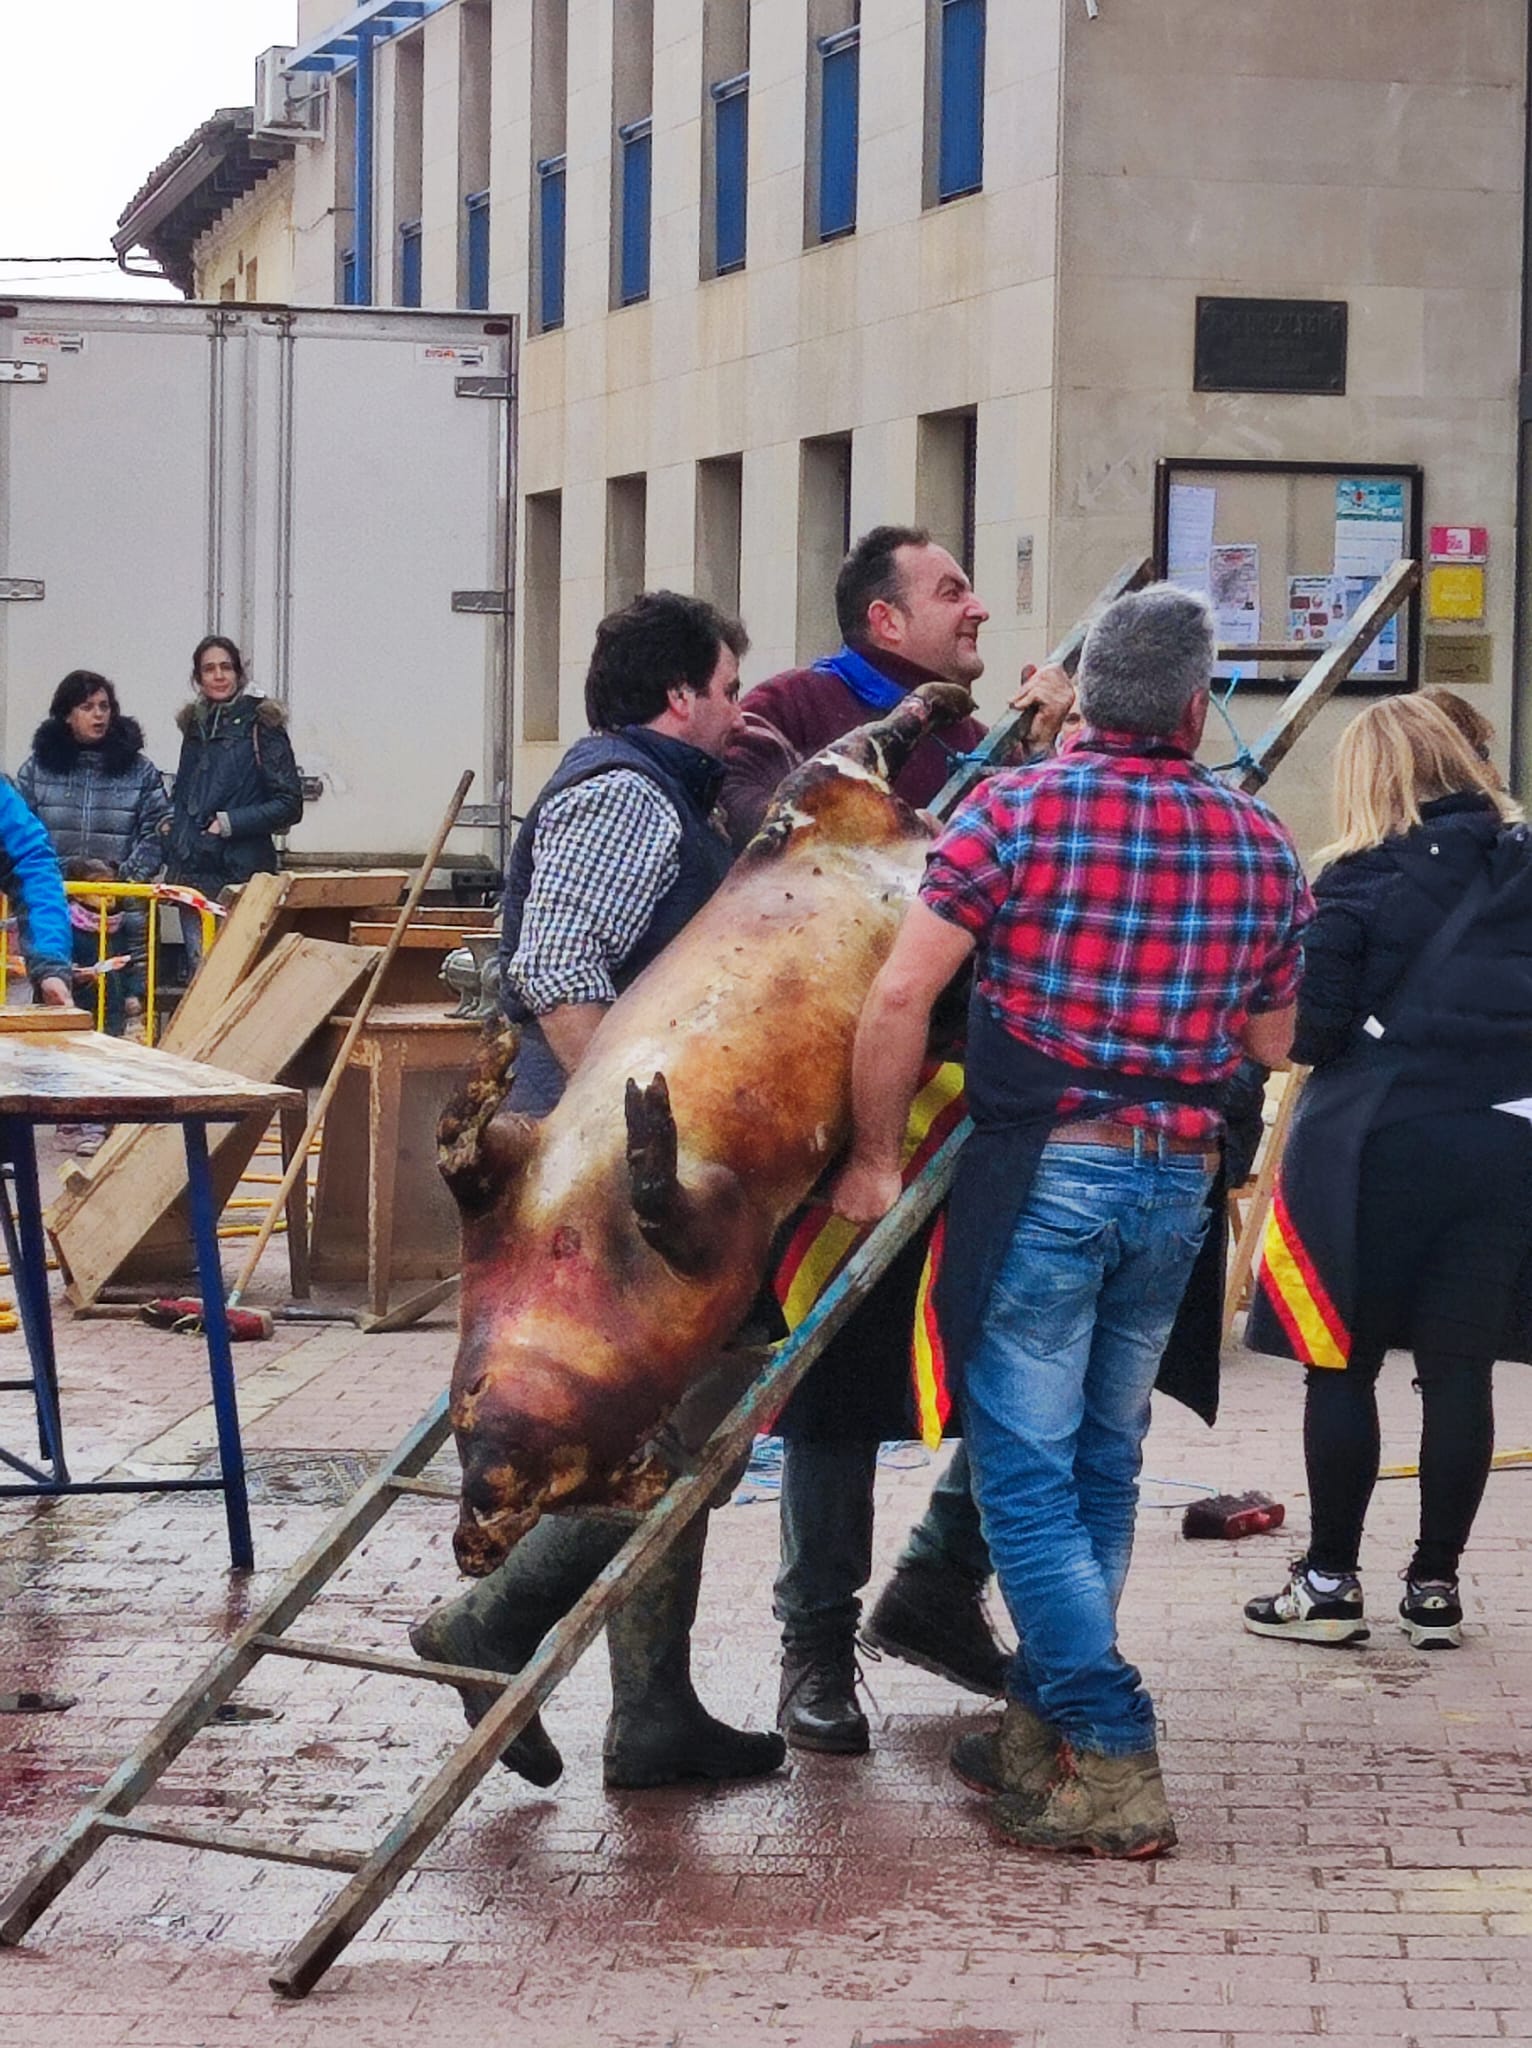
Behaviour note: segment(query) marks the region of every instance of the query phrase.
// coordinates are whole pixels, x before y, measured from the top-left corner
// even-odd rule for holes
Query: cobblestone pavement
[[[586,1657],[548,1713],[568,1769],[551,1793],[496,1771],[306,2003],[275,1999],[265,1975],[339,1879],[150,1844],[115,1844],[98,1856],[18,1951],[0,1953],[0,2032],[26,2047],[305,2048],[311,2041],[609,2043],[625,2048],[809,2044],[811,2048],[1021,2048],[1021,2044],[1412,2042],[1532,2038],[1532,1828],[1527,1737],[1532,1718],[1531,1471],[1495,1475],[1465,1581],[1472,1628],[1461,1653],[1420,1656],[1390,1624],[1414,1506],[1408,1483],[1380,1487],[1366,1554],[1375,1638],[1363,1652],[1261,1643],[1238,1629],[1238,1601],[1278,1582],[1290,1533],[1229,1545],[1183,1542],[1175,1480],[1278,1492],[1304,1535],[1295,1368],[1237,1358],[1215,1434],[1169,1406],[1158,1410],[1123,1640],[1154,1686],[1182,1848],[1148,1867],[1041,1858],[1001,1846],[943,1759],[982,1708],[937,1680],[886,1661],[867,1668],[876,1748],[869,1759],[798,1758],[779,1779],[734,1790],[605,1795],[599,1785],[605,1658]],[[217,1499],[163,1497],[0,1505],[0,1687],[77,1694],[69,1711],[0,1718],[0,1883],[10,1884],[334,1512],[301,1498],[255,1508],[258,1572],[247,1586],[228,1576]],[[268,1662],[241,1695],[271,1717],[209,1731],[178,1762],[158,1801],[184,1822],[236,1823],[326,1846],[365,1844],[436,1768],[458,1725],[453,1696],[372,1675]],[[439,1325],[392,1338],[300,1329],[238,1351],[249,1450],[351,1456],[384,1451],[426,1407],[448,1370],[452,1332]],[[200,1346],[126,1325],[60,1321],[67,1429],[80,1469],[194,1467],[212,1445]],[[769,1600],[777,1518],[769,1502],[717,1514],[697,1634],[700,1689],[718,1712],[768,1726],[775,1679]],[[395,1509],[302,1630],[399,1650],[406,1622],[454,1586],[447,1511],[425,1501]],[[885,1558],[923,1500],[929,1466],[882,1473],[878,1537]],[[1532,1373],[1502,1369],[1501,1444],[1532,1444]],[[1402,1364],[1385,1381],[1386,1457],[1410,1457],[1414,1399]],[[25,1447],[26,1405],[1,1396],[0,1439]]]

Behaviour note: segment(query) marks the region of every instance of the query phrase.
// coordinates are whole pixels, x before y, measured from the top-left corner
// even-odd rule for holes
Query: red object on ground
[[[1285,1505],[1262,1492],[1250,1492],[1238,1496],[1223,1494],[1197,1501],[1187,1507],[1183,1515],[1182,1532],[1186,1538],[1235,1540],[1249,1535],[1273,1532],[1285,1522]]]
[[[142,1319],[155,1327],[176,1331],[196,1333],[203,1329],[203,1303],[199,1297],[160,1298],[142,1305],[140,1312]],[[272,1318],[263,1311],[231,1307],[226,1310],[229,1335],[231,1342],[264,1340],[273,1334]]]

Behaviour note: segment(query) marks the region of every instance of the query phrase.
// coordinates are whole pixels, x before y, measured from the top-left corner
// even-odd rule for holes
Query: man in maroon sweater
[[[855,1648],[862,1590],[871,1574],[874,1481],[879,1440],[914,1434],[906,1400],[914,1295],[926,1245],[921,1233],[804,1380],[782,1416],[781,1562],[773,1600],[784,1643],[779,1725],[793,1747],[854,1755],[870,1747],[870,1729],[856,1698]],[[976,641],[988,614],[957,561],[923,529],[882,525],[856,542],[836,578],[836,611],[844,643],[837,653],[756,685],[742,701],[743,721],[729,745],[723,800],[736,846],[755,833],[782,775],[827,744],[884,713],[921,681],[950,680],[972,687],[985,668]],[[865,1642],[982,1694],[1002,1692],[1006,1663],[987,1622],[982,1596],[992,1569],[970,1489],[967,1456],[960,1444],[862,1631]],[[921,742],[894,784],[898,794],[918,808],[931,802],[950,775],[952,757],[973,750],[986,728],[971,718]],[[1035,707],[1034,742],[1047,747],[1073,704],[1073,686],[1061,669],[1027,673],[1013,704]]]

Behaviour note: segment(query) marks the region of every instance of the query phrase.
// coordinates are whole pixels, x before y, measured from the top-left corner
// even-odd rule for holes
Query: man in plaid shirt
[[[1221,1129],[1219,1090],[1244,1056],[1273,1065],[1289,1050],[1309,899],[1295,848],[1276,818],[1196,765],[1214,652],[1213,618],[1202,599],[1164,584],[1117,600],[1087,636],[1078,677],[1084,728],[1055,762],[989,779],[934,848],[920,895],[870,996],[859,1027],[853,1074],[854,1143],[834,1190],[837,1209],[860,1223],[884,1214],[899,1194],[899,1143],[935,997],[977,953],[966,1075],[975,1125],[953,1191],[939,1301],[950,1363],[961,1369],[964,1422],[986,1536],[1020,1642],[999,1730],[960,1741],[952,1761],[965,1781],[993,1795],[1002,1832],[1028,1846],[1144,1857],[1176,1841],[1157,1760],[1152,1700],[1116,1644],[1116,1611],[1128,1567],[1151,1389],[1207,1224]]]

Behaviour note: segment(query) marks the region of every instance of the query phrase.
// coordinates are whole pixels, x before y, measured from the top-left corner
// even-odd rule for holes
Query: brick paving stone
[[[875,1750],[868,1759],[796,1758],[782,1778],[738,1788],[607,1796],[598,1768],[609,1689],[602,1654],[584,1658],[547,1710],[568,1769],[549,1793],[494,1772],[308,2002],[277,2000],[264,1975],[334,1887],[328,1876],[146,1845],[115,1844],[86,1869],[21,1951],[0,1954],[0,2011],[24,2023],[26,2048],[255,2048],[351,2042],[409,2048],[514,2033],[519,2048],[675,2048],[760,2041],[762,2048],[1110,2048],[1117,2043],[1433,2042],[1532,2038],[1532,1593],[1524,1474],[1494,1477],[1465,1579],[1470,1632],[1459,1654],[1420,1658],[1391,1623],[1414,1507],[1409,1485],[1380,1486],[1363,1557],[1375,1638],[1357,1653],[1257,1642],[1238,1629],[1239,1602],[1276,1584],[1305,1531],[1296,1373],[1233,1356],[1217,1432],[1161,1407],[1149,1440],[1138,1555],[1123,1609],[1124,1642],[1155,1690],[1182,1848],[1153,1867],[1034,1857],[1005,1845],[944,1763],[955,1734],[985,1722],[983,1705],[888,1659],[870,1667]],[[255,1510],[258,1570],[248,1585],[229,1579],[216,1502],[152,1497],[0,1506],[0,1685],[77,1693],[70,1712],[0,1721],[0,1883],[57,1830],[329,1519],[329,1510],[289,1501]],[[249,1826],[328,1844],[367,1842],[427,1780],[462,1726],[452,1695],[352,1672],[271,1663],[241,1693],[274,1717],[207,1732],[172,1767],[159,1804],[186,1821]],[[344,1329],[289,1331],[237,1354],[253,1450],[378,1454],[400,1437],[445,1380],[453,1339],[445,1324],[378,1340]],[[59,1322],[67,1427],[84,1469],[198,1459],[212,1446],[199,1347],[122,1324],[76,1324]],[[774,1701],[774,1507],[765,1503],[716,1515],[696,1637],[698,1685],[716,1712],[767,1726]],[[414,1501],[390,1515],[302,1627],[397,1651],[413,1616],[455,1590],[449,1513]],[[1185,1492],[1169,1480],[1271,1490],[1289,1503],[1289,1526],[1276,1541],[1186,1545],[1176,1531]],[[879,1573],[923,1501],[932,1468],[905,1461],[879,1475]],[[1415,1400],[1402,1365],[1383,1381],[1385,1458],[1410,1456]],[[1496,1388],[1503,1444],[1532,1442],[1532,1376],[1506,1367]],[[26,1421],[23,1405],[4,1396],[0,1441]]]

